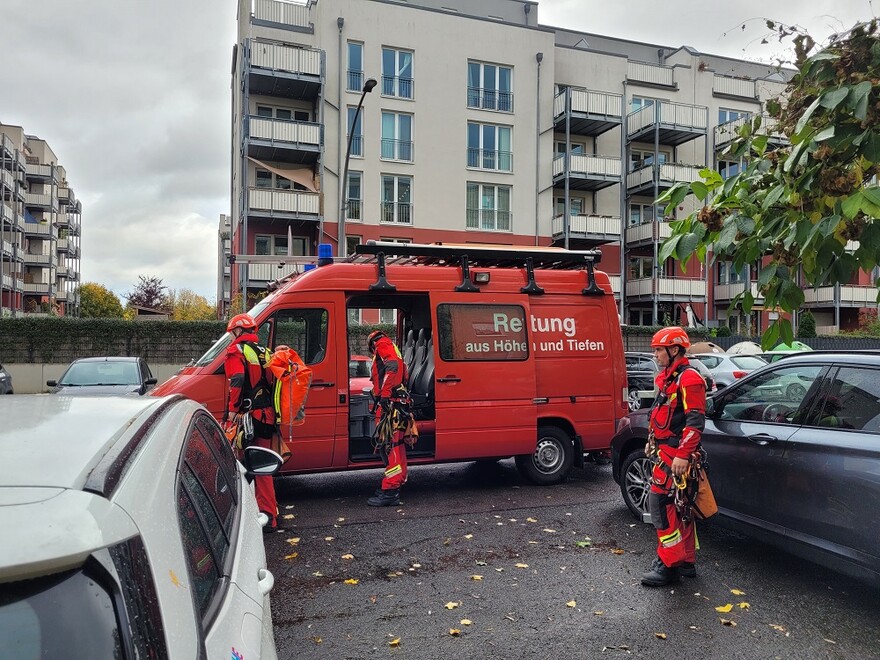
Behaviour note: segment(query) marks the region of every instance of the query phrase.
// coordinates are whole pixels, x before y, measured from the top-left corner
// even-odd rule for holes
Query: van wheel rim
[[[652,479],[653,467],[652,462],[646,457],[635,460],[631,463],[624,477],[627,496],[630,501],[640,512],[647,512],[647,500]]]
[[[538,443],[533,460],[536,468],[541,472],[547,474],[551,474],[559,470],[564,460],[564,453],[562,449],[555,440],[548,438],[541,438]]]
[[[628,406],[630,411],[638,411],[641,407],[641,400],[637,390],[629,391],[628,400]]]

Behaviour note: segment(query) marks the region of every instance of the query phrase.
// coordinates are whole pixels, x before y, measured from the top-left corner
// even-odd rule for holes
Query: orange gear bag
[[[284,438],[291,438],[294,427],[303,424],[305,420],[305,408],[310,386],[312,379],[312,371],[292,348],[283,345],[276,347],[268,364],[267,368],[274,377],[274,404],[278,428]]]

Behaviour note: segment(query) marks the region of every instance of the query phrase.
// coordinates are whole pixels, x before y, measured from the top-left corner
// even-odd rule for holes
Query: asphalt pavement
[[[381,480],[379,470],[289,477],[276,481],[285,530],[265,536],[270,569],[276,578],[272,602],[278,658],[327,658],[510,659],[648,657],[715,658],[880,658],[880,591],[709,523],[699,526],[698,577],[659,590],[642,587],[638,580],[653,558],[656,538],[652,527],[636,522],[624,505],[608,465],[587,464],[561,485],[537,488],[522,478],[511,460],[488,464],[464,463],[411,468],[400,507],[368,508],[366,501]]]

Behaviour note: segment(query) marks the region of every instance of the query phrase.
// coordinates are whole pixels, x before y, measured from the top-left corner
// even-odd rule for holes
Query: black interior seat
[[[403,356],[404,362],[407,369],[407,373],[412,373],[415,354],[415,350],[416,342],[413,330],[409,330],[406,335],[405,342],[404,340]]]

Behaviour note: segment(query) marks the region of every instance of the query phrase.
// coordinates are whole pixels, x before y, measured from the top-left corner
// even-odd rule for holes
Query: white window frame
[[[514,113],[514,70],[512,66],[474,60],[467,60],[467,107],[471,108],[509,113]],[[495,80],[494,87],[490,88],[486,86],[486,67],[495,67]],[[509,78],[509,90],[503,92],[500,88],[501,70],[507,71]],[[479,66],[479,80],[471,80],[471,65]]]
[[[413,176],[392,174],[382,174],[380,182],[380,193],[381,207],[380,224],[393,224],[411,226],[413,222],[413,193],[414,181]],[[405,181],[409,183],[409,202],[400,202],[400,184]],[[385,200],[385,185],[388,178],[393,179],[393,199]],[[391,219],[386,219],[388,206],[391,205]]]
[[[355,222],[359,223],[363,221],[363,172],[359,171],[348,171],[348,177],[346,195],[347,202],[346,209],[346,220],[350,222]],[[358,182],[360,193],[357,197],[352,194],[353,184],[356,179]]]
[[[363,131],[363,113],[357,113],[357,106],[347,106],[347,131],[346,135],[347,139],[353,134],[351,149],[351,157],[356,158],[364,158]],[[356,114],[357,114],[357,122],[353,124],[353,120]]]
[[[265,234],[255,234],[255,253],[260,254],[257,251],[257,241],[263,239],[268,241],[269,245],[269,256],[287,256],[287,235]],[[308,256],[308,239],[300,236],[292,236],[294,246],[301,243],[302,247],[302,252],[298,253],[294,250],[294,256]],[[280,251],[283,245],[283,251]]]
[[[629,173],[653,164],[654,150],[645,148],[636,147],[629,150]],[[669,163],[671,158],[671,152],[664,150],[658,151],[660,165]]]
[[[346,91],[358,93],[362,92],[364,80],[364,46],[363,42],[349,40],[346,47],[347,69],[347,74]],[[360,69],[353,69],[351,61],[351,51],[352,47],[356,47],[360,49]]]
[[[723,159],[718,161],[717,171],[721,174],[722,178],[726,179],[739,173],[742,172],[745,167],[745,162],[741,160],[736,161]],[[738,169],[732,174],[727,174],[728,170],[734,166]]]
[[[748,111],[729,108],[719,108],[718,123],[720,125],[746,117],[751,117],[752,113]]]
[[[654,273],[654,262],[653,257],[636,255],[629,257],[627,267],[627,278],[631,280],[652,278]],[[638,263],[636,270],[636,274],[633,274],[633,269],[634,261]]]
[[[586,199],[582,197],[569,197],[570,207],[570,216],[586,215]],[[565,197],[557,197],[555,200],[556,211],[555,215],[557,216],[564,215],[565,201]]]
[[[380,89],[382,96],[410,100],[414,100],[414,51],[390,46],[383,46],[381,51],[382,63],[382,76]],[[401,55],[410,55],[410,77],[401,76]],[[386,61],[385,56],[386,52],[394,53],[394,71],[390,74],[386,71],[385,66]]]
[[[383,110],[381,114],[381,129],[380,160],[410,163],[414,162],[414,115],[407,113],[401,113]],[[402,126],[401,117],[409,118],[409,135],[407,140],[401,132]],[[385,131],[386,125],[386,118],[391,118],[393,126],[392,131],[393,137],[387,136]]]
[[[630,113],[635,112],[640,109],[658,104],[663,102],[659,99],[649,97],[633,96],[630,102]]]
[[[587,155],[586,142],[574,141],[574,140],[570,142],[572,148],[571,155]],[[555,140],[555,155],[556,157],[565,155],[566,151],[566,141]]]
[[[466,164],[468,169],[513,173],[513,127],[508,125],[476,122],[468,121],[467,126],[467,159]],[[508,150],[500,150],[501,138],[501,131],[507,131]],[[471,147],[471,133],[472,127],[476,127],[478,139],[478,147]],[[487,146],[487,129],[493,129],[494,144]]]
[[[507,185],[487,184],[471,181],[467,181],[466,208],[466,229],[472,231],[484,231],[508,233],[513,232],[512,213],[513,195],[512,186]],[[500,209],[501,190],[507,192],[508,209]],[[470,207],[472,190],[477,196],[477,207]],[[489,188],[491,189],[492,207],[484,206],[484,202],[488,197]],[[506,227],[500,225],[504,214],[506,214]]]
[[[654,205],[648,202],[629,202],[628,207],[627,226],[631,227],[640,226],[652,222],[656,211],[657,219],[662,219],[665,213],[666,205]],[[632,212],[635,208],[639,210],[639,222],[635,224],[632,220]],[[646,209],[650,209],[650,213],[651,219],[645,221]]]

